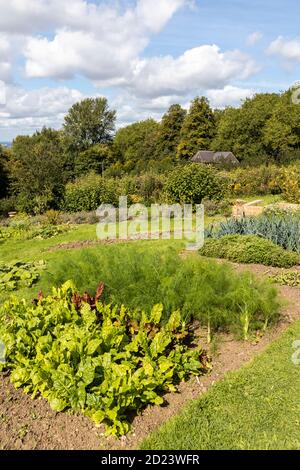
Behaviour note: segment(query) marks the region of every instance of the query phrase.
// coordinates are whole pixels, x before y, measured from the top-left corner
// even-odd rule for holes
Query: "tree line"
[[[292,103],[291,90],[279,94],[273,93],[258,94],[251,98],[245,100],[239,108],[229,107],[223,110],[213,110],[205,97],[198,97],[193,100],[188,111],[177,104],[172,105],[159,122],[149,119],[131,124],[116,131],[116,111],[111,109],[106,98],[89,98],[73,105],[65,117],[61,131],[48,128],[36,132],[31,136],[19,136],[14,139],[11,149],[0,148],[0,198],[4,204],[15,206],[20,208],[27,207],[27,211],[31,212],[30,204],[37,205],[43,210],[51,207],[56,208],[63,195],[66,184],[90,173],[119,178],[127,174],[140,175],[150,171],[161,173],[168,173],[176,166],[187,162],[200,150],[232,151],[243,165],[254,165],[273,162],[282,163],[300,158],[300,106]]]

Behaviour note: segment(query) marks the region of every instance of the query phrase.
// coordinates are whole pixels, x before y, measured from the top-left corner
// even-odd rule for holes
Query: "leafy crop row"
[[[65,225],[39,224],[35,225],[31,223],[29,218],[25,217],[25,219],[20,218],[13,219],[8,227],[2,227],[0,230],[0,241],[5,241],[10,239],[17,240],[45,239],[49,239],[58,235],[66,232],[70,230],[70,226]]]
[[[158,305],[153,308],[150,315],[143,314],[139,316],[123,307],[106,306],[97,301],[102,294],[103,285],[99,287],[96,298],[79,296],[71,282],[67,282],[44,299],[42,295],[34,304],[28,304],[23,300],[10,300],[0,307],[0,337],[6,348],[6,363],[0,367],[11,371],[11,379],[16,387],[21,387],[34,397],[40,395],[48,400],[53,410],[58,412],[69,409],[80,411],[91,418],[97,424],[105,422],[108,433],[119,435],[127,433],[129,429],[129,412],[136,412],[149,404],[163,405],[163,393],[176,390],[176,385],[193,374],[200,375],[210,370],[210,364],[204,351],[199,348],[188,348],[194,337],[182,320],[179,311],[175,311],[170,317],[166,325],[161,326],[162,306]]]
[[[36,263],[26,263],[18,261],[13,263],[5,264],[0,264],[0,292],[5,291],[12,291],[27,287],[32,287],[39,279],[41,270],[45,265],[43,261]]]
[[[106,286],[102,301],[116,305],[125,305],[132,310],[143,310],[149,314],[154,304],[163,304],[164,308],[162,321],[166,323],[174,310],[180,310],[184,321],[197,320],[203,326],[208,328],[208,341],[211,337],[211,334],[219,330],[231,331],[239,337],[247,337],[248,333],[263,329],[268,322],[277,316],[278,306],[276,289],[268,281],[260,280],[250,273],[235,273],[230,266],[213,262],[197,256],[192,256],[185,259],[179,256],[175,249],[162,248],[148,246],[144,248],[117,245],[106,247],[105,251],[93,250],[79,250],[66,255],[64,259],[56,262],[50,274],[45,275],[46,284],[58,286],[68,279],[73,279],[75,284],[88,291],[93,291],[97,285],[97,279],[102,279]],[[245,328],[245,316],[249,318]],[[293,257],[298,256],[292,252]]]
[[[240,219],[230,219],[222,223],[216,227],[212,226],[207,230],[206,234],[207,238],[220,238],[227,235],[256,235],[268,239],[285,249],[293,251],[300,252],[300,219],[299,215],[291,213],[276,213],[270,212],[258,217],[244,217]]]
[[[281,285],[286,285],[292,287],[300,287],[300,272],[293,271],[289,271],[272,276],[272,279],[277,283]]]

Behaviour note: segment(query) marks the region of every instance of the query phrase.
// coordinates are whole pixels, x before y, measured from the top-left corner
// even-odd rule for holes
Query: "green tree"
[[[264,127],[263,141],[269,153],[273,155],[276,159],[289,154],[289,153],[300,149],[300,108],[299,104],[294,104],[292,100],[291,91],[288,91],[282,95],[280,99],[275,106],[272,115]]]
[[[32,136],[20,136],[15,139],[12,146],[12,153],[9,162],[10,173],[12,180],[12,188],[14,193],[18,198],[19,209],[29,213],[40,213],[51,207],[57,207],[64,190],[64,186],[68,178],[67,163],[67,159],[64,152],[63,136],[61,132],[43,127],[42,131],[38,131]]]
[[[111,162],[112,156],[112,150],[111,145],[103,144],[95,144],[86,150],[81,152],[76,155],[74,159],[74,173],[76,177],[88,174],[88,173],[93,172],[97,174],[102,174],[103,172]]]
[[[178,104],[173,104],[169,109],[162,118],[158,141],[157,151],[159,158],[172,157],[176,157],[176,151],[180,141],[181,132],[182,128],[187,112]]]
[[[122,163],[125,171],[131,171],[138,173],[148,168],[151,163],[157,159],[155,158],[160,126],[154,119],[149,119],[144,121],[138,122],[122,128],[117,131],[114,141],[114,159],[117,161]]]
[[[212,140],[215,134],[215,121],[214,114],[209,104],[208,100],[204,97],[198,97],[193,100],[189,111],[184,121],[181,133],[180,143],[177,148],[177,157],[181,159],[188,159],[192,157],[200,150],[207,150],[210,148]]]
[[[252,98],[246,99],[241,108],[227,108],[221,117],[217,128],[217,132],[212,144],[212,149],[218,151],[232,151],[241,161],[254,162],[268,155],[268,149],[265,143],[264,134],[266,124],[273,114],[276,105],[280,99],[280,95],[274,94],[257,94]]]
[[[71,138],[71,144],[73,149],[79,151],[83,151],[96,144],[106,144],[112,141],[115,128],[116,111],[109,109],[107,98],[87,98],[73,105],[65,117],[64,128],[65,133]]]
[[[7,164],[8,152],[0,144],[0,198],[4,198],[7,194],[8,186],[8,179]]]

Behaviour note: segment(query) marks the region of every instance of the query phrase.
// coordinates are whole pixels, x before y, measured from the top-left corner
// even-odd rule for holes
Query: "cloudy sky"
[[[18,134],[31,133],[44,125],[59,128],[65,113],[73,103],[87,96],[107,96],[112,107],[117,109],[119,126],[151,116],[157,119],[175,101],[187,106],[190,99],[197,95],[206,95],[214,107],[239,104],[242,99],[259,91],[283,91],[300,79],[300,36],[299,32],[300,2],[296,0],[83,0],[0,0],[0,141],[8,141]]]

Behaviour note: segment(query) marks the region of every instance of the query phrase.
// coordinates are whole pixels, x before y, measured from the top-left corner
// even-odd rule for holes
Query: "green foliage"
[[[70,226],[62,225],[51,225],[49,221],[46,217],[42,223],[34,224],[31,222],[35,219],[21,214],[10,220],[7,227],[3,227],[0,231],[0,240],[10,240],[8,239],[19,240],[46,239],[54,237],[62,233],[68,232],[70,230]]]
[[[111,151],[112,153],[111,146],[106,144],[95,144],[87,149],[75,155],[74,164],[74,174],[76,177],[80,177],[86,174],[93,172],[98,174],[102,174],[112,158]]]
[[[180,142],[177,148],[177,157],[180,159],[188,159],[192,157],[200,150],[207,150],[210,148],[212,140],[215,134],[216,128],[214,114],[209,104],[208,100],[204,97],[197,97],[192,102],[188,113],[184,121],[181,132]]]
[[[58,289],[53,289],[52,295],[46,298],[41,298],[32,306],[21,300],[13,299],[0,306],[0,337],[6,348],[6,364],[1,367],[11,371],[11,379],[17,388],[21,387],[34,397],[40,395],[48,400],[53,410],[59,412],[69,409],[82,412],[91,418],[96,424],[105,423],[109,434],[123,435],[129,431],[129,416],[132,411],[136,412],[150,404],[161,405],[165,402],[161,395],[167,392],[176,390],[177,383],[188,378],[191,374],[200,375],[206,372],[210,366],[204,351],[198,348],[189,349],[187,344],[192,338],[178,311],[172,314],[167,324],[163,328],[160,323],[163,307],[159,305],[153,307],[150,315],[143,314],[140,320],[136,319],[134,314],[123,307],[105,306],[98,302],[92,306],[83,301],[78,302],[78,295],[72,283],[68,282]]]
[[[281,169],[278,176],[278,183],[281,189],[282,194],[286,201],[291,203],[300,204],[300,165],[291,165]]]
[[[169,109],[162,118],[159,134],[157,146],[157,152],[159,157],[161,158],[166,156],[170,156],[174,161],[176,155],[177,148],[180,142],[181,131],[187,112],[178,104],[173,104]]]
[[[286,154],[293,150],[299,149],[300,143],[300,120],[299,105],[293,103],[291,93],[293,92],[290,90],[283,94],[274,107],[272,116],[268,121],[265,126],[263,139],[265,144],[268,149],[269,153],[275,155],[275,157]]]
[[[265,144],[264,135],[264,130],[268,120],[272,117],[276,103],[280,100],[280,95],[274,93],[258,94],[251,98],[246,99],[241,108],[227,108],[220,119],[215,138],[212,144],[212,150],[232,151],[239,159],[249,162],[254,161],[257,163],[257,159],[263,159],[268,150]]]
[[[195,163],[176,168],[170,175],[165,186],[165,193],[171,202],[180,203],[189,203],[200,204],[204,198],[215,200],[220,200],[224,194],[224,187],[222,179],[218,175],[216,171],[212,167]]]
[[[275,282],[281,285],[286,285],[292,287],[300,287],[300,272],[296,271],[288,271],[290,272],[285,272],[274,275],[272,278]]]
[[[117,204],[116,185],[115,180],[109,179],[104,179],[100,176],[92,173],[84,177],[78,179],[74,182],[68,183],[66,187],[64,199],[61,205],[61,209],[67,212],[74,213],[82,211],[89,211],[96,210],[102,203],[111,204]]]
[[[0,144],[0,199],[6,196],[9,184],[8,179],[7,164],[8,154],[7,156],[7,152]]]
[[[242,167],[234,169],[230,171],[223,171],[221,174],[225,181],[230,194],[233,196],[253,196],[271,194],[281,194],[283,191],[281,180],[279,179],[281,171],[279,167],[273,164],[274,165],[260,165],[251,167],[243,168]]]
[[[159,202],[165,182],[166,178],[162,175],[160,175],[152,171],[148,171],[139,175],[132,176],[126,175],[121,178],[116,180],[116,191],[119,196],[127,196],[129,203],[143,203],[149,206],[153,203]]]
[[[15,211],[16,207],[16,201],[14,197],[9,197],[11,198],[0,199],[0,217],[7,218],[9,214],[9,212],[11,212]]]
[[[123,171],[130,172],[139,173],[146,170],[153,161],[156,162],[156,148],[160,127],[156,121],[152,119],[138,122],[120,129],[117,132],[114,141],[114,158],[122,164]]]
[[[293,251],[300,252],[300,217],[295,213],[270,210],[270,211],[258,217],[243,217],[239,219],[235,218],[229,219],[221,223],[216,227],[212,226],[207,229],[206,236],[208,237],[219,238],[228,235],[256,235],[270,240],[275,244],[280,246],[285,249]]]
[[[40,271],[45,267],[45,263],[41,261],[37,263],[27,263],[18,261],[13,263],[5,264],[0,263],[0,292],[13,291],[26,287],[31,287],[39,280],[40,276]]]
[[[22,212],[33,214],[39,214],[52,207],[56,207],[63,193],[65,184],[68,176],[66,170],[67,161],[64,151],[63,138],[60,132],[50,129],[45,128],[41,131],[36,133],[32,136],[20,136],[15,139],[13,143],[11,156],[9,164],[10,175],[12,179],[12,188],[17,197],[17,208]]]
[[[59,285],[70,277],[84,290],[91,291],[95,289],[100,278],[105,282],[106,287],[102,301],[116,305],[124,304],[132,310],[139,311],[143,310],[149,315],[154,304],[163,304],[164,310],[162,320],[165,324],[174,310],[180,310],[185,321],[195,319],[205,326],[209,325],[210,333],[220,329],[228,329],[241,336],[243,335],[242,313],[247,309],[254,313],[248,330],[262,329],[269,318],[276,317],[278,310],[275,289],[265,282],[260,282],[248,273],[236,275],[230,266],[207,261],[198,256],[185,259],[180,258],[174,249],[165,249],[151,248],[147,245],[144,249],[129,245],[125,246],[108,246],[100,253],[82,250],[56,263],[51,274],[43,278],[47,285]]]
[[[115,128],[116,112],[109,109],[107,98],[87,98],[73,105],[65,117],[64,127],[64,131],[70,139],[70,144],[71,148],[78,152],[86,150],[92,146],[98,144],[106,144],[111,142],[113,134]]]
[[[218,258],[224,258],[234,262],[262,264],[268,266],[287,268],[300,264],[300,259],[298,254],[284,250],[284,249],[274,244],[269,240],[252,235],[227,235],[217,239],[207,239],[204,246],[199,252],[203,256]]]
[[[246,99],[241,108],[227,108],[220,118],[217,129],[216,136],[211,147],[215,150],[231,151],[243,161],[255,164],[272,159],[276,161],[281,161],[286,155],[295,150],[299,149],[300,139],[299,127],[300,123],[299,108],[297,104],[293,104],[291,96],[291,90],[282,94],[268,93],[255,95],[253,98]]]

